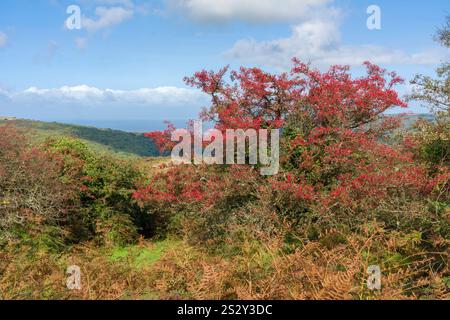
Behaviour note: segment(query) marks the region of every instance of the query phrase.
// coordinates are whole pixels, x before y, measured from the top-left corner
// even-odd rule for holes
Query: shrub
[[[80,185],[70,175],[66,175],[61,158],[52,154],[29,145],[25,137],[15,129],[3,126],[0,131],[0,241],[13,240],[19,235],[16,231],[24,230],[41,225],[47,225],[57,227],[61,227],[78,208],[78,204],[76,200],[77,190]]]
[[[430,167],[434,168],[437,166],[450,166],[450,137],[449,139],[450,126],[449,115],[444,112],[436,113],[436,122],[431,122],[424,120],[419,120],[415,125],[412,134],[407,135],[405,139],[405,143],[414,153],[418,160],[426,162]]]
[[[223,166],[211,177],[212,169],[201,167],[183,167],[156,174],[151,182],[136,192],[135,196],[143,206],[151,206],[154,214],[183,222],[179,215],[188,217],[179,234],[190,234],[201,243],[222,243],[230,233],[226,230],[239,224],[237,216],[252,207],[259,207],[261,211],[277,214],[277,224],[288,225],[287,231],[314,240],[319,233],[331,228],[355,231],[369,221],[378,220],[394,230],[416,223],[421,219],[409,220],[412,216],[402,211],[411,203],[421,203],[425,197],[433,198],[437,192],[447,193],[448,171],[430,172],[425,164],[416,161],[413,153],[401,146],[385,143],[387,135],[400,125],[397,118],[383,116],[384,112],[394,106],[406,107],[406,103],[400,99],[394,87],[403,81],[396,74],[369,63],[365,63],[367,74],[358,78],[352,77],[347,66],[332,66],[327,72],[321,72],[295,59],[291,72],[274,75],[255,68],[244,68],[231,72],[230,81],[226,82],[227,68],[215,72],[201,71],[186,80],[187,84],[197,87],[211,96],[211,106],[200,114],[202,120],[215,121],[215,129],[282,128],[282,169],[279,174],[268,178],[256,177],[249,168],[241,170],[241,180],[234,177],[237,165]],[[170,135],[175,127],[169,125],[167,130],[148,134],[162,147],[171,146]],[[417,216],[424,215],[426,221],[436,221],[435,217],[421,206],[415,210]]]
[[[94,155],[85,144],[76,139],[70,138],[63,138],[56,140],[48,140],[45,144],[45,148],[58,155],[62,156],[67,170],[73,170],[72,174],[78,178],[81,184],[78,192],[80,204],[79,215],[71,221],[76,230],[76,237],[78,241],[97,238],[104,243],[131,243],[137,239],[138,231],[145,233],[148,230],[139,230],[144,225],[139,225],[142,214],[140,209],[132,198],[133,191],[138,180],[142,178],[142,174],[130,161],[116,159],[107,155]]]

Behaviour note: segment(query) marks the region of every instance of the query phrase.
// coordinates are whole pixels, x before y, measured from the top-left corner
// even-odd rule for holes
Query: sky
[[[361,63],[367,60],[397,72],[408,81],[417,73],[432,75],[438,64],[449,59],[449,51],[433,41],[433,34],[444,22],[450,11],[450,2],[446,0],[417,1],[412,0],[160,0],[1,0],[0,5],[0,115],[42,120],[77,122],[100,120],[169,120],[195,118],[201,108],[208,105],[209,99],[196,90],[186,86],[182,78],[202,69],[218,69],[226,65],[236,68],[240,66],[256,66],[275,73],[289,70],[291,58],[295,56],[323,70],[334,64],[349,64],[355,77],[362,75]],[[380,10],[380,28],[368,29],[367,22],[373,12],[366,12],[370,5],[376,5]],[[73,16],[73,4],[80,9],[80,28],[73,28],[75,20],[65,21]],[[407,111],[418,113],[427,110],[414,102]],[[397,89],[402,94],[407,94],[412,87],[407,83]]]

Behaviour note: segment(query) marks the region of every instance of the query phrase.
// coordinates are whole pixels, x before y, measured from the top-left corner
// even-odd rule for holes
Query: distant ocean
[[[124,131],[131,132],[135,132],[139,133],[165,129],[167,126],[164,122],[164,120],[154,119],[148,120],[142,119],[106,120],[102,120],[76,119],[63,120],[57,121],[62,123],[78,125],[94,127],[98,128],[119,130]],[[188,121],[188,119],[178,119],[174,120],[168,120],[177,128],[185,128]]]

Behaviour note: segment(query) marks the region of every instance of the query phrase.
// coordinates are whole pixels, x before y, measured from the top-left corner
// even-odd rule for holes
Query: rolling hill
[[[17,128],[27,131],[32,138],[39,141],[49,137],[60,136],[69,136],[78,138],[84,141],[91,147],[100,152],[111,152],[125,156],[140,156],[144,157],[159,156],[159,152],[154,144],[150,139],[145,137],[142,133],[134,133],[117,130],[107,129],[59,123],[55,122],[48,122],[20,119],[12,119],[0,118],[0,125],[11,125]]]

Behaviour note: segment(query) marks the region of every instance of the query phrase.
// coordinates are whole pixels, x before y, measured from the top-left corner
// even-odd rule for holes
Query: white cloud
[[[0,31],[0,48],[4,47],[7,43],[8,38],[6,34],[5,33]]]
[[[283,22],[295,20],[306,17],[314,11],[321,8],[334,0],[236,0],[166,0],[167,7],[171,10],[178,11],[192,19],[197,21],[214,22],[223,22],[233,20],[238,20],[248,22]]]
[[[237,41],[232,48],[225,53],[226,58],[233,58],[245,63],[273,66],[285,70],[291,66],[291,58],[296,57],[320,66],[328,66],[332,64],[340,64],[359,65],[368,60],[374,63],[386,65],[403,64],[436,64],[446,55],[442,50],[433,50],[411,53],[398,49],[369,44],[344,44],[341,38],[340,28],[343,17],[341,10],[333,6],[334,0],[170,0],[166,0],[166,4],[169,9],[177,11],[194,21],[222,23],[232,21],[239,21],[255,23],[283,22],[291,24],[292,34],[286,38],[258,41],[251,39],[242,39]]]
[[[126,21],[130,20],[137,15],[147,15],[149,11],[149,4],[146,2],[139,4],[132,0],[78,0],[83,4],[93,4],[95,9],[93,14],[83,14],[81,21],[81,27],[88,32],[87,36],[74,38],[75,46],[79,49],[85,49],[87,46],[89,38],[93,36],[97,32],[104,30],[108,31],[111,28],[119,25]]]
[[[332,64],[360,65],[365,61],[386,65],[401,64],[434,64],[439,62],[445,54],[440,50],[433,50],[409,54],[401,50],[374,45],[344,45],[341,40],[339,17],[331,19],[325,16],[320,18],[315,18],[293,25],[291,37],[260,42],[250,39],[244,39],[237,41],[233,47],[225,53],[225,57],[237,59],[243,62],[260,64],[273,66],[282,69],[291,67],[291,57],[297,57],[304,61],[309,61],[316,65],[323,66],[328,66]]]
[[[130,8],[118,7],[96,7],[95,12],[97,19],[87,17],[83,15],[82,22],[82,28],[84,28],[89,32],[94,32],[120,24],[123,22],[132,18],[134,14],[134,10]]]
[[[87,106],[105,105],[134,106],[138,105],[145,106],[172,106],[195,105],[204,101],[205,97],[201,92],[191,89],[172,87],[143,88],[135,90],[124,90],[102,89],[95,87],[83,85],[77,86],[65,86],[58,88],[51,88],[47,89],[43,88],[31,87],[23,91],[17,92],[13,92],[1,91],[0,93],[10,99],[13,103],[26,104],[32,104],[37,106],[41,103],[48,105],[64,105]]]

